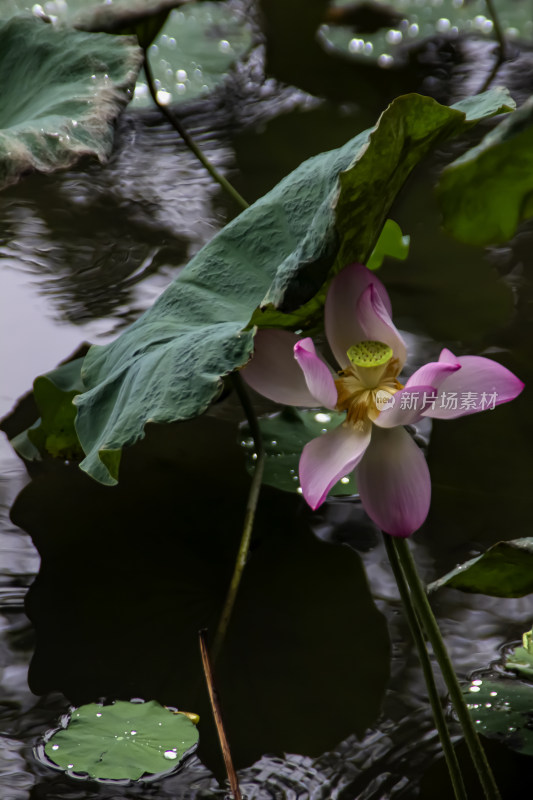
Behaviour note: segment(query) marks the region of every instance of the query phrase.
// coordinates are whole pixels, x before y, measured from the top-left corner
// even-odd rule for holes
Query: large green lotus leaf
[[[141,50],[130,38],[58,29],[33,17],[15,17],[0,25],[0,81],[3,88],[0,109],[0,188],[15,182],[25,173],[33,170],[49,172],[70,166],[83,156],[92,155],[104,162],[112,149],[114,120],[130,99],[142,58]]]
[[[90,348],[81,373],[88,390],[74,399],[78,409],[76,428],[86,456],[81,467],[98,480],[110,484],[116,483],[121,449],[143,437],[146,422],[164,423],[191,418],[202,413],[220,392],[223,377],[247,363],[253,351],[254,330],[249,321],[265,326],[280,325],[304,327],[319,319],[325,296],[324,283],[349,262],[366,260],[374,248],[394,198],[413,167],[437,141],[463,131],[476,120],[475,111],[444,107],[428,97],[409,95],[397,99],[384,111],[374,129],[361,133],[341,148],[309,159],[214,237],[141,318],[110,345]],[[479,99],[484,113],[496,113],[508,107],[508,95],[499,90]],[[265,309],[254,316],[256,307]]]
[[[298,475],[299,461],[303,447],[311,440],[336,427],[344,421],[345,414],[324,410],[299,410],[289,407],[271,416],[260,417],[258,421],[262,436],[265,459],[262,482],[287,492],[301,492]],[[248,424],[244,423],[241,427],[241,444],[247,452],[247,469],[252,475],[255,468],[256,455],[254,451],[254,442]],[[353,474],[342,478],[330,491],[329,495],[352,495],[358,492]]]
[[[464,563],[429,585],[428,590],[433,591],[441,587],[446,586],[468,592],[508,598],[521,597],[533,592],[533,536],[520,539],[496,543],[483,554]]]
[[[533,755],[533,730],[532,726],[533,708],[533,686],[522,683],[517,680],[500,680],[496,681],[484,680],[474,680],[464,695],[478,732],[490,738],[494,738],[511,748],[527,755]]]
[[[437,191],[445,228],[460,241],[475,245],[485,245],[505,242],[513,236],[520,222],[533,216],[533,97],[529,99],[521,108],[506,118],[475,147],[448,166],[441,175]]]
[[[118,701],[111,705],[91,704],[82,706],[72,711],[67,727],[54,733],[45,744],[45,753],[51,761],[64,769],[77,773],[84,773],[93,778],[117,780],[122,779],[138,780],[142,775],[163,773],[178,765],[179,761],[198,743],[198,731],[195,725],[186,715],[172,712],[154,701],[139,703]]]

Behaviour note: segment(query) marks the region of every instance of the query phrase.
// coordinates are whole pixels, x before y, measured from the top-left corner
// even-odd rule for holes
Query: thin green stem
[[[144,69],[150,93],[154,102],[181,137],[187,146],[206,169],[213,178],[232,198],[243,210],[249,207],[248,203],[222,174],[211,163],[204,154],[178,118],[173,114],[167,106],[161,103],[158,99],[153,76],[151,69],[147,52],[144,50]]]
[[[495,61],[493,66],[478,92],[478,94],[486,91],[494,79],[501,65],[504,61],[506,57],[506,45],[505,38],[493,0],[485,0],[489,16],[491,17],[494,27],[495,34],[499,45]]]
[[[500,23],[498,14],[493,0],[485,0],[486,6],[494,26],[495,35],[499,43],[500,53],[500,63],[504,60],[506,47],[505,44],[505,37]]]
[[[502,800],[491,769],[480,741],[458,680],[452,665],[439,628],[428,600],[425,588],[419,576],[409,545],[405,539],[395,538],[393,543],[408,584],[416,613],[420,619],[439,665],[462,729],[464,737],[487,800]]]
[[[413,639],[417,648],[435,723],[443,750],[456,800],[468,800],[458,761],[451,739],[438,692],[424,635],[413,605],[408,585],[395,548],[393,538],[384,532],[383,536],[390,564],[397,583],[405,614]]]
[[[254,409],[245,386],[239,373],[234,373],[231,378],[249,424],[254,443],[256,462],[248,497],[242,535],[232,577],[211,650],[211,656],[214,664],[219,655],[227,630],[237,595],[243,571],[247,560],[257,505],[259,497],[263,473],[265,456],[260,429]]]

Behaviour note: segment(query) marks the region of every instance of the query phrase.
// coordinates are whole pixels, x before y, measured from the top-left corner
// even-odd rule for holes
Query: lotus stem
[[[227,775],[231,790],[234,800],[242,800],[242,796],[240,790],[237,775],[234,766],[228,741],[223,722],[218,694],[215,686],[212,667],[207,646],[205,629],[199,632],[199,642],[203,668],[207,686],[210,702],[224,760]]]
[[[420,578],[407,540],[394,537],[393,544],[408,584],[416,613],[419,617],[445,680],[452,703],[462,728],[465,741],[482,785],[486,800],[501,800],[501,796],[469,711],[460,685],[454,670],[435,617],[428,600],[426,590]]]
[[[496,37],[499,44],[499,64],[505,59],[506,51],[506,47],[505,38],[493,0],[485,0],[485,1],[489,15],[493,23]]]
[[[257,505],[259,497],[263,473],[265,456],[260,429],[254,409],[243,381],[239,373],[234,373],[231,377],[233,384],[246,416],[254,442],[255,453],[257,457],[246,506],[242,535],[231,581],[216,632],[211,652],[213,663],[217,660],[225,637],[237,595],[243,571],[247,560]]]
[[[441,703],[423,631],[413,605],[408,585],[394,545],[394,538],[384,533],[383,536],[389,560],[399,591],[405,614],[412,637],[417,648],[434,720],[438,733],[447,765],[456,800],[468,800],[457,756],[453,746]]]
[[[243,211],[250,206],[248,203],[232,185],[215,167],[208,159],[177,117],[173,114],[167,106],[161,103],[158,99],[153,76],[149,61],[148,55],[146,50],[144,50],[144,69],[147,80],[147,84],[151,95],[154,102],[181,137],[186,145],[206,169],[212,177],[240,207]]]

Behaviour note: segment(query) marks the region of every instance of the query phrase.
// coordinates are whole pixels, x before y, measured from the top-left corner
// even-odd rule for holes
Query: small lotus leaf
[[[66,459],[79,459],[83,454],[74,425],[76,409],[72,402],[74,397],[84,389],[80,374],[83,358],[77,358],[36,379],[33,388],[34,400],[41,415],[35,424],[12,439],[11,444],[21,457],[29,461],[40,460],[45,454]]]
[[[73,710],[66,728],[56,731],[47,741],[44,748],[47,757],[58,766],[75,773],[84,773],[92,778],[112,780],[128,779],[137,780],[145,774],[163,773],[176,766],[196,746],[198,739],[198,729],[186,715],[172,712],[154,701],[139,703],[118,701],[111,705],[89,704]]]
[[[105,34],[92,34],[66,29],[58,29],[36,18],[20,16],[0,24],[0,79],[3,89],[0,111],[0,189],[15,182],[25,173],[36,170],[46,173],[71,166],[83,156],[95,156],[102,162],[110,155],[113,141],[113,122],[130,99],[142,60],[141,49],[128,37],[115,37]]]
[[[385,223],[380,236],[372,253],[367,262],[367,267],[372,270],[378,269],[381,265],[385,257],[391,257],[400,260],[405,260],[409,254],[410,236],[403,236],[400,226],[393,219],[388,219]]]

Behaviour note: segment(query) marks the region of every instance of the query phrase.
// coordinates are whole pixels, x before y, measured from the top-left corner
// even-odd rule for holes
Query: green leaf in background
[[[485,245],[505,242],[513,236],[520,222],[533,216],[533,98],[529,98],[520,109],[506,118],[474,148],[470,150],[443,170],[437,189],[444,227],[460,241],[475,245]]]
[[[533,730],[532,726],[533,708],[533,687],[517,681],[503,680],[494,681],[484,680],[474,680],[465,692],[465,698],[478,732],[490,738],[494,738],[516,751],[533,756]]]
[[[430,592],[445,586],[472,593],[480,593],[492,596],[512,598],[521,597],[533,592],[533,536],[505,542],[499,542],[488,549],[485,553],[462,564],[428,586]]]
[[[263,483],[288,492],[299,492],[298,465],[303,446],[312,439],[338,426],[344,419],[344,414],[323,410],[300,410],[287,408],[279,413],[269,416],[259,418],[265,456]],[[241,444],[247,451],[247,471],[253,475],[255,461],[254,447],[248,424],[244,423],[240,428]],[[353,474],[341,479],[330,492],[331,495],[352,495],[358,492]]]
[[[111,705],[91,704],[82,706],[72,711],[67,727],[54,733],[45,744],[45,752],[48,758],[63,769],[86,774],[92,778],[115,780],[123,779],[138,780],[142,775],[163,773],[177,766],[184,757],[197,745],[198,733],[196,726],[186,715],[172,712],[154,701],[139,703],[118,701]]]
[[[80,374],[83,358],[77,358],[40,377],[36,378],[33,389],[34,399],[41,416],[34,425],[11,440],[11,444],[21,457],[29,461],[40,460],[44,454],[63,459],[80,459],[84,455],[74,425],[76,413],[73,398],[85,389]]]
[[[16,182],[24,173],[35,170],[49,172],[71,166],[83,156],[92,155],[103,161],[110,155],[113,141],[113,122],[131,98],[142,57],[141,49],[128,38],[58,29],[33,17],[15,17],[0,25],[0,82],[2,86],[2,102],[0,108],[0,188]]]
[[[528,679],[533,681],[533,653],[532,632],[531,630],[523,634],[523,644],[515,649],[505,657],[505,668],[516,671]]]
[[[374,270],[378,269],[381,265],[385,257],[391,257],[400,260],[405,260],[409,252],[410,237],[408,235],[404,236],[399,225],[391,219],[387,219],[374,249],[366,264],[369,269]]]
[[[324,283],[348,261],[365,260],[372,252],[394,198],[415,163],[427,153],[431,145],[470,126],[476,118],[417,94],[396,99],[381,116],[375,128],[359,135],[339,149],[309,159],[214,237],[140,319],[110,345],[91,348],[83,365],[82,378],[88,390],[74,399],[79,409],[75,427],[86,456],[81,467],[97,480],[111,485],[117,481],[120,450],[143,437],[146,422],[167,423],[201,415],[220,392],[223,377],[246,364],[252,354],[254,333],[250,320],[260,325],[279,324],[279,312],[292,312],[288,323],[303,327],[320,318],[325,295]],[[492,96],[491,114],[503,109],[505,93],[497,89]],[[267,306],[276,311],[254,313],[255,308]],[[487,96],[480,96],[479,102],[486,111]]]
[[[461,134],[479,121],[514,108],[514,102],[506,89],[497,88],[449,107],[443,106],[430,98],[414,94],[397,97],[383,113],[374,128],[361,134],[359,147],[350,166],[339,174],[339,189],[329,221],[326,217],[322,225],[333,224],[340,239],[333,268],[328,275],[329,279],[348,264],[354,262],[366,263],[375,247],[392,203],[415,165],[442,141]],[[251,321],[260,327],[303,328],[311,319],[320,317],[328,285],[317,287],[318,293],[309,300],[286,285],[291,276],[289,272],[278,273],[269,293]]]

